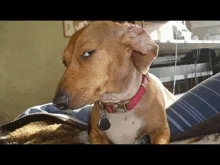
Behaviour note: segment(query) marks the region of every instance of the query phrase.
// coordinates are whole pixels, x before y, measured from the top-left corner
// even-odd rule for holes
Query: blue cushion
[[[190,90],[183,96],[173,104],[167,109],[167,116],[171,131],[171,135],[172,134],[180,133],[193,126],[194,125],[199,123],[220,113],[220,105],[219,107],[220,99],[220,73],[217,74],[199,84]]]

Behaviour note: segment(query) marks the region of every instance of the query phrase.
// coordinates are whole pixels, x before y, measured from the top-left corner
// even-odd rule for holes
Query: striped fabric
[[[195,87],[190,90],[183,96],[167,109],[167,117],[171,131],[171,134],[175,134],[180,133],[196,124],[197,124],[220,113],[220,73],[219,73],[204,81]]]

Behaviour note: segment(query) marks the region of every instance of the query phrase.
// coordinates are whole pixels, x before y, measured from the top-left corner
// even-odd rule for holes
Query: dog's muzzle
[[[64,110],[68,109],[69,105],[69,99],[68,95],[65,94],[54,98],[53,103],[54,106],[62,110]]]

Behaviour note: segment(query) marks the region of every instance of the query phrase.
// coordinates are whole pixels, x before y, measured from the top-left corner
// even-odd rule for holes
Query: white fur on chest
[[[116,144],[131,144],[136,143],[136,139],[138,131],[142,124],[142,121],[136,117],[133,113],[133,111],[127,111],[129,112],[121,113],[107,113],[106,115],[109,120],[110,120],[111,124],[111,126],[109,130],[105,131],[106,134],[111,141]]]

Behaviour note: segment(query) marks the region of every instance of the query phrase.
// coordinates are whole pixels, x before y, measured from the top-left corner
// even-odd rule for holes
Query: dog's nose
[[[65,93],[64,95],[57,97],[55,97],[53,101],[53,105],[62,110],[64,110],[68,109],[69,103],[69,99],[67,95]]]

